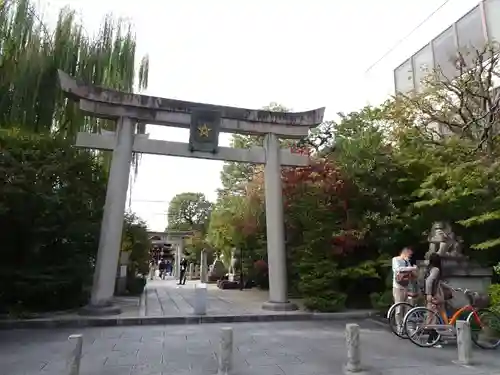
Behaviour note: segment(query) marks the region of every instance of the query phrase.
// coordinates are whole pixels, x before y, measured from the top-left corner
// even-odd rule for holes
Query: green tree
[[[251,180],[256,171],[256,166],[248,163],[230,162],[225,162],[221,174],[221,182],[223,187],[219,194],[225,195],[229,194],[238,195],[245,195],[245,184]],[[231,147],[236,148],[249,148],[263,145],[263,137],[234,134],[231,140]],[[273,102],[261,109],[263,110],[281,112],[287,112],[291,110],[278,103]]]
[[[206,238],[208,243],[219,253],[223,255],[224,260],[228,262],[231,258],[232,249],[235,248],[239,251],[243,251],[243,261],[246,275],[253,267],[254,261],[266,258],[266,249],[264,233],[264,207],[262,199],[249,190],[247,185],[247,195],[229,195],[221,197],[215,206],[212,214]]]
[[[198,231],[194,231],[193,235],[186,239],[185,242],[186,257],[189,262],[196,263],[200,261],[201,257],[201,251],[205,249],[207,256],[207,263],[210,264],[214,261],[214,250],[206,240],[206,236],[204,232]]]
[[[55,30],[49,30],[30,0],[8,0],[0,3],[0,48],[1,52],[0,65],[0,128],[20,127],[28,131],[41,133],[54,132],[60,135],[72,137],[79,131],[107,129],[112,130],[115,123],[85,116],[76,104],[64,98],[58,84],[57,70],[60,69],[88,83],[129,92],[147,87],[149,61],[147,57],[142,58],[136,81],[135,65],[136,43],[130,25],[114,21],[109,15],[105,20],[95,38],[90,38],[82,26],[76,22],[76,13],[66,8],[61,11]]]
[[[255,167],[254,165],[248,163],[230,162],[225,162],[221,174],[221,181],[223,188],[221,192],[223,194],[230,194],[243,195],[245,191],[245,184],[250,180],[254,173]],[[230,146],[234,148],[250,148],[254,146],[262,145],[262,140],[258,137],[235,134],[232,137]]]
[[[191,262],[195,262],[200,259],[200,255],[202,250],[209,247],[205,240],[205,236],[209,225],[213,204],[207,200],[204,194],[200,193],[187,192],[176,195],[171,201],[168,208],[168,225],[167,230],[194,231],[193,236],[186,240],[186,245],[185,249],[187,257]]]
[[[204,194],[200,193],[187,192],[176,195],[170,202],[168,209],[168,226],[167,230],[195,230],[204,232],[208,226],[212,207],[212,203],[207,200]]]
[[[148,233],[146,222],[132,212],[126,212],[124,218],[123,234],[121,251],[129,254],[129,262],[127,268],[127,282],[126,287],[129,294],[136,295],[140,295],[143,291],[146,281],[146,276],[149,270],[149,265],[151,244]]]
[[[126,212],[124,218],[124,223],[122,245],[121,251],[129,253],[129,259],[128,274],[133,277],[134,277],[138,274],[146,275],[149,270],[149,262],[150,258],[149,254],[151,246],[146,222],[132,212]]]
[[[390,123],[386,118],[386,109],[367,106],[359,111],[346,114],[339,114],[340,121],[329,124],[331,133],[335,140],[335,147],[333,153],[327,152],[332,148],[326,148],[323,153],[340,167],[344,176],[353,184],[359,193],[356,203],[349,208],[364,222],[363,226],[366,236],[365,241],[372,241],[375,246],[390,254],[405,246],[418,244],[421,239],[421,234],[429,224],[421,217],[416,215],[412,205],[419,200],[413,194],[429,171],[429,166],[424,163],[417,165],[409,163],[414,154],[408,154],[408,150],[401,150],[392,140]],[[417,158],[415,160],[420,162],[425,158]]]
[[[1,255],[0,270],[0,309],[4,312],[51,310],[77,307],[87,302],[93,274],[106,188],[106,175],[100,163],[92,153],[75,149],[69,142],[60,137],[26,134],[14,131],[0,130],[0,137],[0,226]]]
[[[459,225],[458,229],[467,236],[468,244],[477,249],[488,249],[500,246],[500,239],[495,229],[500,219],[500,178],[498,161],[500,127],[498,118],[500,99],[495,83],[495,78],[498,74],[499,57],[495,48],[489,45],[483,50],[475,50],[468,54],[460,53],[458,59],[458,77],[452,81],[444,77],[439,70],[427,78],[423,92],[397,96],[388,113],[399,131],[398,140],[412,158],[406,158],[408,165],[421,167],[425,162],[428,172],[415,193],[420,200],[414,204],[420,209],[432,212],[434,217],[441,216],[440,220],[448,220]],[[469,230],[460,226],[471,227]]]

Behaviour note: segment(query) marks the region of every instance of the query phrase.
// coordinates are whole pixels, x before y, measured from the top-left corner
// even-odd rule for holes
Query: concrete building
[[[457,75],[456,62],[457,51],[483,48],[487,42],[500,42],[500,0],[482,0],[468,12],[450,25],[442,32],[398,66],[394,71],[394,81],[395,91],[404,93],[421,88],[421,80],[434,69],[439,67],[448,78],[453,78]]]

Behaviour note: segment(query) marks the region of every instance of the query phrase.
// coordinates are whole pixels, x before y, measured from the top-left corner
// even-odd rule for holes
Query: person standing
[[[154,258],[153,257],[150,261],[149,266],[150,280],[153,280],[155,276],[156,268],[156,263]]]
[[[172,264],[170,260],[167,260],[166,265],[166,271],[168,276],[172,276]]]
[[[436,316],[442,316],[445,310],[445,294],[443,285],[441,281],[442,275],[442,261],[440,255],[436,253],[432,253],[429,258],[429,261],[425,277],[425,292],[427,305],[425,306],[435,314],[431,314],[430,313],[426,323],[430,325],[437,324],[437,320]],[[428,344],[434,341],[438,335],[438,332],[434,329],[432,329],[428,338]],[[442,346],[438,344],[433,347],[439,348]]]
[[[166,264],[164,259],[162,258],[159,263],[159,267],[160,277],[163,281],[165,279],[166,269]]]
[[[410,259],[413,254],[412,248],[406,247],[401,250],[400,254],[392,259],[393,285],[393,295],[394,303],[406,302],[408,297],[408,289],[411,279],[416,277],[416,266],[411,266]],[[406,313],[405,309],[400,306],[396,307],[395,315],[396,323],[400,329],[402,329],[402,325],[405,312]]]
[[[186,280],[187,260],[183,257],[180,262],[180,273],[179,271],[180,277],[178,285],[185,285],[186,281]]]

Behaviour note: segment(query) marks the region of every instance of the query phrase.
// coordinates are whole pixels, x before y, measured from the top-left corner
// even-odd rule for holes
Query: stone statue
[[[456,236],[455,240],[452,244],[451,248],[450,255],[456,257],[463,257],[463,241],[462,237],[458,236]]]
[[[220,279],[225,275],[226,271],[225,267],[223,263],[219,258],[219,256],[217,256],[213,263],[210,267],[208,274],[208,281],[216,281]]]
[[[428,260],[431,254],[436,253],[443,256],[442,270],[443,272],[443,280],[455,288],[467,289],[479,293],[479,299],[474,301],[479,305],[487,303],[488,299],[488,288],[491,282],[493,272],[491,268],[481,266],[463,254],[463,239],[454,234],[449,223],[443,222],[435,222],[432,226],[428,237],[429,249],[425,256],[426,260],[417,260],[417,265],[419,269],[419,275],[423,280],[428,264]],[[469,302],[463,293],[453,292],[453,298],[447,303],[454,308],[462,307]]]
[[[462,257],[462,245],[463,241],[460,237],[456,237],[449,223],[445,222],[435,222],[432,226],[428,237],[429,249],[425,256],[427,260],[432,253],[437,253],[441,256],[456,257]]]
[[[237,249],[236,248],[232,248],[231,253],[231,260],[230,264],[229,271],[228,273],[233,275],[237,273],[238,269],[239,258],[236,254]]]

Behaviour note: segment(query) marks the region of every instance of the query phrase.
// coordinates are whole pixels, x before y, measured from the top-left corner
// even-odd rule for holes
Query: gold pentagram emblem
[[[198,127],[199,133],[201,137],[209,137],[209,132],[210,134],[211,129],[205,122],[204,124]]]

